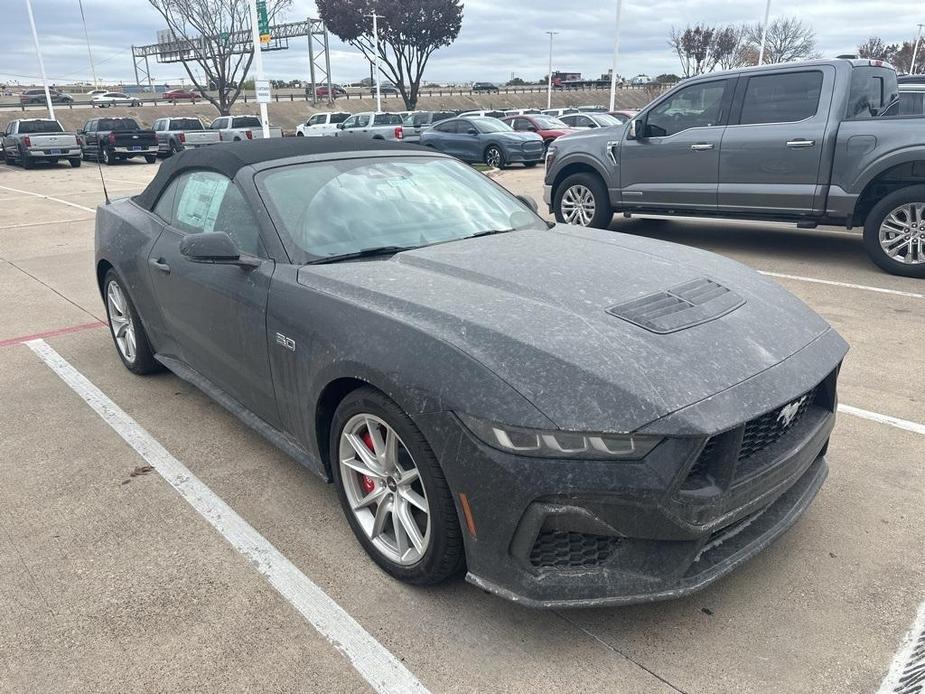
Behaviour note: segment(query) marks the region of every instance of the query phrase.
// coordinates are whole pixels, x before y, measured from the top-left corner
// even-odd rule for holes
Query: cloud
[[[592,78],[608,71],[612,60],[616,2],[585,3],[583,8],[561,0],[466,0],[462,32],[454,44],[437,52],[431,59],[425,79],[440,82],[487,80],[502,82],[514,75],[537,80],[547,72],[549,42],[545,31],[557,31],[553,44],[553,69],[579,71]],[[689,0],[683,3],[665,0],[624,0],[618,70],[623,75],[677,72],[679,67],[666,42],[670,27],[703,21],[712,25],[761,21],[765,1]],[[819,51],[826,57],[854,51],[857,44],[876,34],[889,43],[914,39],[921,6],[920,0],[894,0],[886,13],[884,1],[858,0],[849,3],[826,0],[810,3],[793,0],[772,0],[772,16],[797,16],[815,28]],[[164,23],[145,0],[84,0],[92,51],[99,76],[106,81],[134,81],[130,46],[153,43]],[[90,69],[77,0],[32,0],[47,72],[52,82],[90,81]],[[38,69],[24,2],[6,2],[0,33],[0,80],[30,83],[37,80]],[[294,39],[287,50],[267,54],[264,63],[269,78],[298,79],[308,76],[307,41]],[[368,64],[358,52],[332,37],[332,73],[336,82],[356,81],[369,74]],[[151,65],[156,81],[175,83],[185,74],[179,65]],[[296,0],[286,19],[317,15],[313,2]]]

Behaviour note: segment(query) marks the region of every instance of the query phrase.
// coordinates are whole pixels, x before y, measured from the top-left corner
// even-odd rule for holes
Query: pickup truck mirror
[[[634,119],[630,121],[627,139],[634,140],[639,139],[641,134],[641,130],[639,127],[640,120]]]
[[[256,258],[242,257],[239,249],[230,236],[226,232],[217,231],[215,232],[206,232],[184,236],[179,245],[179,250],[181,255],[193,262],[219,264],[232,264],[247,268],[257,267],[260,263]]]
[[[336,126],[337,129],[341,130],[345,128],[345,126],[344,122],[340,122],[342,123],[337,123]]]

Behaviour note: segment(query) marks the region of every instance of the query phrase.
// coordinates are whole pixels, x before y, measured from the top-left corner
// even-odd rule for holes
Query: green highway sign
[[[258,26],[261,43],[268,43],[271,37],[269,27],[269,22],[267,13],[266,0],[257,0],[256,4],[258,17]]]

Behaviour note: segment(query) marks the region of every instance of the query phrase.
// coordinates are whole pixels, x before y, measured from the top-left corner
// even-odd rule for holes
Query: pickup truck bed
[[[9,122],[3,136],[3,157],[6,164],[18,163],[27,169],[40,160],[55,164],[62,159],[68,159],[73,167],[81,166],[81,151],[76,135],[72,133],[66,133],[58,122],[47,119],[23,119]]]

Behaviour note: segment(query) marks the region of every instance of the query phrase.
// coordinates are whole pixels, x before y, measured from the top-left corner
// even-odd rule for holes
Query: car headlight
[[[556,430],[541,430],[505,425],[484,420],[460,413],[458,415],[463,423],[479,440],[492,447],[505,452],[529,457],[598,460],[637,460],[647,456],[663,438],[657,436],[579,432]]]

